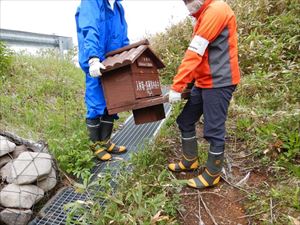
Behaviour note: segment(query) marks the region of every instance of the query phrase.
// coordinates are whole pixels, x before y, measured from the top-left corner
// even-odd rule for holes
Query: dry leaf
[[[294,225],[300,225],[300,221],[297,219],[290,216],[289,217],[289,218],[293,224]]]
[[[160,216],[161,212],[162,211],[158,211],[151,220],[151,225],[155,225],[157,222],[164,220],[168,220],[170,218],[167,216]]]

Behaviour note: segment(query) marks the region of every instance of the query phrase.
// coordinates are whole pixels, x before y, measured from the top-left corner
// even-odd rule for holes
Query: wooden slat
[[[129,45],[126,46],[110,52],[106,54],[106,57],[112,56],[116,54],[118,54],[124,51],[127,51],[133,48],[135,48],[141,45],[148,45],[150,44],[148,40],[146,39],[141,41],[140,41],[133,44]]]
[[[145,108],[150,106],[157,105],[168,102],[168,96],[160,96],[158,97],[151,98],[147,99],[143,99],[138,101],[137,102],[133,107],[132,109],[134,110],[142,108]]]
[[[165,96],[160,96],[148,98],[137,100],[135,104],[132,104],[124,106],[119,107],[111,108],[108,109],[109,114],[113,114],[121,112],[135,110],[161,104],[169,102],[168,101],[168,95],[163,95]],[[190,89],[186,89],[182,94],[182,98],[184,99],[188,99],[190,96]]]
[[[108,110],[109,114],[113,114],[121,112],[134,110],[151,106],[162,104],[168,102],[168,96],[157,96],[159,97],[154,97],[145,99],[137,100],[135,104],[128,105],[119,107],[112,108],[108,108]]]

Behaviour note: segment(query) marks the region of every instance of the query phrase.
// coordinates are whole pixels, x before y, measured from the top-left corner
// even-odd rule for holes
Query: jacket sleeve
[[[105,58],[104,38],[105,25],[103,17],[104,17],[103,0],[89,0],[87,1],[85,0],[81,2],[79,20],[79,26],[82,32],[84,40],[84,54],[87,60],[93,57],[98,57],[102,62]]]
[[[226,12],[222,12],[222,11],[215,8],[208,7],[204,14],[198,27],[195,31],[195,35],[187,51],[186,52],[181,64],[178,69],[177,75],[174,77],[173,82],[172,89],[178,92],[182,92],[186,87],[187,84],[191,82],[194,78],[193,76],[193,72],[200,64],[205,51],[207,51],[207,47],[209,43],[213,41],[221,32],[224,28],[224,24],[226,24]]]
[[[130,42],[128,36],[128,27],[125,17],[125,12],[123,6],[121,2],[122,2],[122,0],[118,0],[118,5],[120,9],[121,16],[122,22],[124,26],[123,35],[122,46],[126,46],[129,45]]]
[[[125,22],[125,29],[124,33],[123,46],[125,46],[129,45],[130,42],[128,36],[128,30],[126,20]]]

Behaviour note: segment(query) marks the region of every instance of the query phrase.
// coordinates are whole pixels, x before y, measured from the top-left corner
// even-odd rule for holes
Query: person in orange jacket
[[[182,138],[182,146],[183,156],[181,161],[177,163],[171,163],[168,166],[171,171],[178,172],[192,170],[199,168],[196,134],[195,125],[203,113],[204,119],[204,137],[210,144],[207,161],[203,172],[198,177],[188,180],[188,186],[200,189],[207,187],[216,185],[219,181],[224,159],[225,139],[225,123],[230,100],[235,89],[240,80],[240,74],[238,62],[237,29],[236,19],[234,13],[226,2],[214,0],[183,0],[190,13],[197,20],[194,29],[192,40],[179,67],[177,75],[173,78],[173,84],[169,93],[169,102],[173,103],[181,100],[181,94],[186,87],[188,83],[195,82],[189,99],[177,119],[177,123],[181,132]]]

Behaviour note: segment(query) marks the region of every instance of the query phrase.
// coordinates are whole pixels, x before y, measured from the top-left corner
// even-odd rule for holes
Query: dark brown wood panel
[[[158,73],[157,69],[156,68],[144,67],[139,67],[135,66],[133,69],[133,73],[142,74],[140,75],[145,74],[157,74],[155,75],[159,76]]]
[[[144,108],[150,106],[157,105],[168,102],[168,96],[155,96],[157,97],[153,97],[146,99],[141,99],[137,101],[136,102],[132,109],[137,109]]]
[[[108,111],[113,108],[129,105],[135,103],[135,90],[132,83],[132,77],[130,65],[125,67],[109,72],[103,74],[102,79],[102,83],[104,91]]]
[[[133,104],[131,104],[124,106],[112,108],[109,108],[108,110],[110,114],[113,114],[126,111],[134,110],[151,106],[156,105],[162,104],[168,102],[168,96],[156,96],[158,97],[154,97],[146,99],[142,99],[138,100]]]
[[[165,114],[163,104],[159,104],[161,105],[156,105],[148,107],[135,110],[133,110],[133,114],[135,123],[136,125],[153,122],[161,120],[165,118]]]

